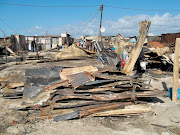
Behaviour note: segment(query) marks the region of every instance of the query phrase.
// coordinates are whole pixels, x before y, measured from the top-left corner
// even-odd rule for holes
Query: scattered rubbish
[[[155,90],[151,90],[147,84],[135,77],[130,77],[123,75],[118,75],[118,73],[105,70],[101,70],[97,68],[90,65],[90,66],[79,67],[73,68],[51,67],[40,68],[34,69],[27,69],[25,74],[26,78],[26,82],[24,87],[23,98],[24,104],[10,107],[19,110],[35,110],[39,119],[39,115],[41,115],[41,118],[45,117],[52,118],[56,121],[68,120],[72,119],[85,117],[87,116],[91,117],[98,116],[116,116],[137,115],[143,113],[149,112],[152,110],[143,98],[148,97],[155,97],[158,95],[166,95],[161,91]]]
[[[162,39],[160,36],[154,36],[150,33],[148,37],[147,35],[151,22],[149,21],[143,21],[139,23],[139,33],[138,37],[124,37],[119,34],[115,36],[85,36],[79,39],[72,39],[68,33],[58,36],[41,36],[32,37],[20,35],[13,36],[7,39],[10,43],[12,38],[22,40],[22,44],[19,49],[17,44],[8,43],[7,48],[7,54],[5,50],[4,42],[0,44],[1,59],[0,64],[0,70],[5,71],[0,79],[0,96],[9,102],[12,98],[13,103],[8,104],[8,109],[11,109],[15,112],[25,112],[24,121],[28,121],[40,119],[51,119],[57,122],[66,120],[79,119],[86,117],[125,117],[136,116],[151,112],[153,113],[155,102],[164,102],[157,97],[166,95],[172,98],[172,88],[169,89],[165,82],[158,82],[158,78],[163,77],[167,74],[172,75],[173,68],[175,61],[174,41],[166,43],[164,42],[167,37]],[[16,72],[13,67],[22,68],[22,73]],[[13,120],[10,124],[15,125],[19,124],[17,120]],[[178,98],[180,101],[180,88],[178,88]],[[31,40],[23,44],[24,39]],[[155,123],[154,126],[165,127]],[[172,117],[173,121],[175,121],[175,117]],[[47,41],[45,44],[41,41]],[[154,84],[158,86],[151,86]],[[169,94],[167,95],[167,89]]]

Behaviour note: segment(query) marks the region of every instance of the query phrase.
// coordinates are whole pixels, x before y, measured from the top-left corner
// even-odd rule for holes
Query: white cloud
[[[42,26],[34,25],[36,26],[26,28],[21,31],[24,35],[44,35],[45,33],[45,31]]]
[[[162,15],[160,15],[156,14],[152,16],[148,15],[125,16],[118,19],[117,21],[107,20],[103,22],[103,27],[107,28],[103,35],[116,35],[118,32],[119,34],[129,36],[138,35],[139,27],[139,22],[142,21],[146,20],[148,21],[152,21],[149,32],[155,33],[153,34],[155,35],[159,35],[163,33],[180,32],[180,14],[173,17],[170,13],[166,13]],[[99,20],[95,19],[88,23],[84,22],[77,24],[69,24],[62,26],[58,26],[49,28],[48,31],[49,34],[54,35],[58,34],[59,35],[62,33],[67,32],[71,34],[76,37],[78,37],[81,35],[98,35],[99,33]],[[35,26],[31,28],[29,28],[24,30],[24,34],[31,34],[36,35],[34,34],[41,35],[45,35],[45,30],[43,27],[39,26]]]

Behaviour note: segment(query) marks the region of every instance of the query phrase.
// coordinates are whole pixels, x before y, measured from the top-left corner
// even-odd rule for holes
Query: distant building
[[[162,34],[161,42],[168,43],[174,43],[176,40],[176,38],[180,38],[180,33],[168,33],[166,34]]]
[[[28,46],[26,44],[25,40],[25,36],[23,35],[11,35],[10,37],[6,37],[6,39],[7,47],[11,49],[13,52],[17,52],[25,50],[28,50]],[[4,38],[0,38],[0,46],[3,46],[4,44]]]
[[[47,36],[27,36],[25,37],[27,46],[28,46],[29,50],[31,50],[31,45],[32,41],[37,39],[38,49],[39,51],[44,50],[52,49],[57,47],[57,45],[62,46],[68,43],[67,42],[66,35],[65,37],[50,35]],[[68,33],[67,36],[69,45],[71,45],[73,41],[73,40]]]

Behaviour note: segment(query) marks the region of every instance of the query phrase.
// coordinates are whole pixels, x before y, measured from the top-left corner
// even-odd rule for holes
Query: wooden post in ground
[[[124,73],[128,75],[131,75],[135,64],[138,58],[143,46],[145,39],[147,35],[147,33],[149,29],[151,22],[149,21],[143,21],[139,23],[139,32],[138,39],[136,45],[131,54],[128,61],[125,65],[122,71]]]
[[[36,58],[39,59],[38,52],[38,44],[37,43],[38,37],[36,35],[36,44],[35,42],[36,46]]]
[[[6,64],[7,62],[7,45],[5,37],[7,37],[3,30],[0,28],[0,30],[4,35],[4,39],[5,47],[6,59]]]
[[[176,38],[175,51],[175,56],[173,70],[173,84],[172,97],[172,101],[177,102],[178,101],[177,96],[178,98],[178,93],[177,93],[179,82],[179,58],[180,44],[180,38]]]
[[[69,41],[67,31],[66,33],[66,38],[67,48],[69,45]]]

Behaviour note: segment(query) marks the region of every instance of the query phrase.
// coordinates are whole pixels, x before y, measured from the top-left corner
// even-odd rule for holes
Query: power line
[[[2,22],[7,26],[13,31],[16,33],[19,33],[15,30],[5,22],[0,18],[1,23]]]
[[[83,25],[81,30],[79,30],[81,31],[76,33],[78,34],[82,34],[85,29],[84,30],[84,26],[86,28],[88,28],[88,24],[96,17],[99,11],[99,7],[92,16],[92,17],[87,23]]]
[[[165,12],[165,11],[168,12],[177,12],[178,11],[179,13],[180,10],[168,10],[154,9],[143,9],[131,8],[127,8],[116,6],[107,6],[105,5],[104,7],[114,8],[118,8],[126,10],[131,10],[144,11],[152,11]]]
[[[85,5],[79,6],[54,6],[40,5],[29,5],[21,4],[7,3],[0,3],[0,5],[4,5],[19,6],[34,7],[42,7],[49,8],[47,7],[56,8],[60,7],[63,8],[69,8],[67,7],[72,8],[79,8],[94,7],[98,7],[101,5],[95,5],[89,6]],[[130,10],[143,11],[150,11],[154,12],[152,11],[163,12],[177,12],[177,11],[179,12],[180,10],[171,10],[161,9],[163,10],[159,9],[146,9],[132,8],[128,8],[116,6],[108,6],[104,5],[104,7],[114,8],[118,8],[126,10]]]
[[[54,6],[40,5],[28,5],[20,4],[6,3],[0,3],[2,5],[6,5],[19,6],[33,7],[50,7],[54,8],[52,7],[56,8],[60,7],[64,8],[68,7],[73,8],[77,8],[84,7],[82,8],[91,7],[99,7],[99,5],[85,6]]]

